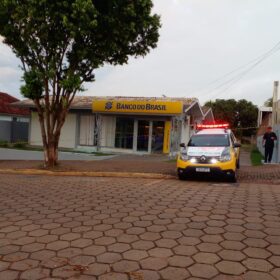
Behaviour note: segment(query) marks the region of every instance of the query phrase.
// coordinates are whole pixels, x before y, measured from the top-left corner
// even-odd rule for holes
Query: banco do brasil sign
[[[93,112],[116,113],[129,113],[133,114],[137,113],[142,114],[181,114],[183,109],[183,105],[181,101],[175,101],[153,100],[149,101],[135,100],[118,100],[98,99],[94,100],[92,106]]]

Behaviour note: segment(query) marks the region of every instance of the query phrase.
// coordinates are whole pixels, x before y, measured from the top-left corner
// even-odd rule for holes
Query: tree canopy
[[[20,58],[24,73],[23,78],[24,84],[21,89],[22,94],[26,97],[34,100],[39,116],[43,142],[46,152],[49,146],[57,146],[61,129],[75,94],[83,90],[83,83],[95,81],[94,70],[107,64],[116,65],[121,65],[128,62],[129,57],[145,56],[151,49],[156,47],[159,37],[160,19],[158,15],[152,13],[152,0],[60,0],[56,1],[44,0],[0,0],[0,33],[4,38],[4,42],[11,47],[16,56]]]
[[[273,106],[273,99],[272,98],[273,97],[269,98],[264,102],[264,106],[271,107]]]
[[[227,99],[229,100],[222,99],[218,99],[214,101],[208,101],[205,105],[212,108],[214,116],[217,121],[224,121],[228,122],[233,130],[242,129],[242,135],[249,136],[256,131],[254,129],[257,125],[258,107],[251,102],[243,99],[237,101],[233,99]]]

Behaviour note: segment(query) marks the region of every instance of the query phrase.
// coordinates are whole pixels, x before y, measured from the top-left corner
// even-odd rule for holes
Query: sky
[[[162,25],[158,47],[150,52],[145,58],[130,59],[128,64],[123,66],[106,66],[96,71],[96,81],[85,85],[86,90],[83,95],[112,96],[155,96],[182,97],[197,97],[201,103],[218,98],[247,99],[258,105],[262,105],[264,101],[272,96],[273,81],[280,79],[280,42],[280,32],[278,32],[280,25],[280,0],[154,0],[154,12],[160,15]],[[0,38],[0,91],[22,98],[19,91],[22,73],[20,67],[20,62]],[[225,75],[238,68],[238,70],[229,75]],[[256,60],[266,54],[263,60]],[[272,48],[273,52],[268,53]]]

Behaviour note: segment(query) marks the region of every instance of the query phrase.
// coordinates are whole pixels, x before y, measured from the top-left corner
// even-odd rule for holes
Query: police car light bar
[[[197,125],[197,129],[206,129],[217,128],[221,128],[225,129],[229,128],[229,124],[227,123],[223,123],[221,124],[199,124]]]

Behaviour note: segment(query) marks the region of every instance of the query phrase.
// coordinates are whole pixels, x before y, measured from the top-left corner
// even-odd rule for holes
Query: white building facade
[[[213,115],[208,109],[206,117],[198,101],[199,100],[184,98],[163,98],[117,97],[76,97],[73,102],[69,113],[62,129],[59,145],[60,148],[66,148],[80,151],[118,153],[149,154],[153,153],[174,154],[178,151],[180,143],[188,141],[193,129],[197,123],[201,123],[205,118],[209,121],[214,121]],[[25,100],[17,103],[18,106],[31,108],[30,146],[41,146],[42,142],[39,122],[37,113],[30,100]]]

